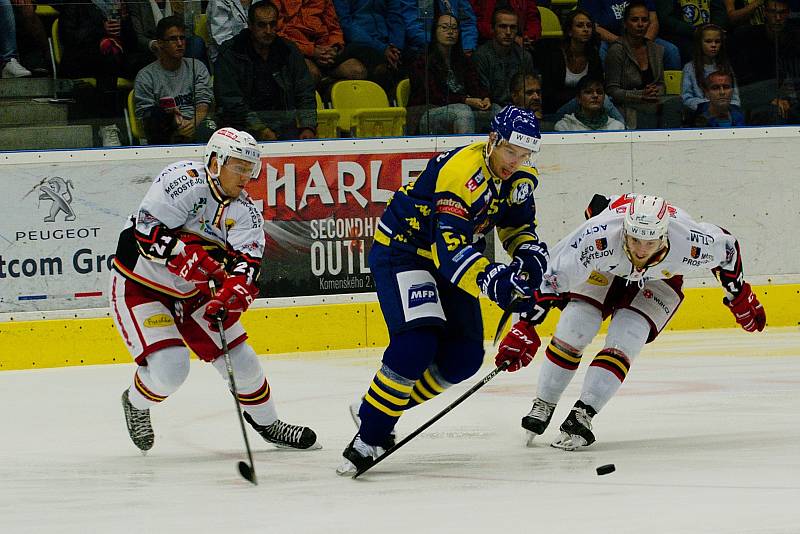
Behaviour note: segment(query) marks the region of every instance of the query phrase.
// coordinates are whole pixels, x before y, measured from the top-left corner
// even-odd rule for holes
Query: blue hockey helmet
[[[497,141],[504,140],[510,144],[524,148],[536,153],[540,150],[541,138],[541,134],[538,120],[532,111],[526,110],[511,105],[507,105],[496,114],[491,123],[491,132],[496,133],[499,137]]]

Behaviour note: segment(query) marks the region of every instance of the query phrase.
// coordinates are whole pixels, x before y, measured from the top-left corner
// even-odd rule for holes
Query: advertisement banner
[[[0,313],[106,307],[108,275],[118,237],[127,217],[136,210],[153,179],[166,166],[182,158],[139,158],[135,159],[3,166],[5,217],[0,228]],[[264,157],[261,175],[246,188],[264,214],[267,245],[260,284],[262,297],[320,295],[375,291],[366,260],[376,223],[393,191],[421,172],[433,152],[295,156]]]
[[[425,167],[433,152],[333,155],[265,158],[261,176],[247,188],[252,198],[263,209],[267,244],[261,279],[262,296],[278,297],[370,292],[375,290],[367,259],[375,229],[387,202],[394,191],[418,175]]]

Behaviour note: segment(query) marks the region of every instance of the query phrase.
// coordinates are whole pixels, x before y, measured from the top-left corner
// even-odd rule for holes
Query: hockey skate
[[[264,440],[281,448],[287,448],[303,450],[315,450],[323,447],[317,441],[317,437],[314,431],[307,427],[288,424],[278,420],[268,426],[264,426],[257,424],[248,413],[244,411],[243,415],[245,420],[261,435]]]
[[[359,412],[363,397],[360,399],[350,404],[349,409],[351,417],[356,426],[359,431],[361,423]],[[395,446],[396,440],[396,433],[394,429],[392,429],[391,433],[383,443],[381,448],[387,450]]]
[[[153,447],[154,441],[154,433],[151,425],[149,409],[140,410],[134,407],[129,400],[129,392],[127,388],[123,393],[121,399],[129,435],[135,446],[141,450],[144,454]]]
[[[592,431],[591,420],[596,415],[596,411],[590,406],[585,404],[579,400],[572,409],[568,417],[560,426],[561,434],[559,438],[550,445],[559,449],[571,451],[591,445],[595,441],[595,437]]]
[[[528,414],[522,418],[521,425],[527,432],[527,446],[532,448],[535,437],[542,434],[550,423],[556,405],[546,402],[539,398],[535,398],[532,408]]]
[[[357,434],[342,453],[344,460],[336,470],[337,474],[341,476],[353,476],[358,472],[371,466],[385,451],[382,447],[368,445],[362,441],[359,434]]]

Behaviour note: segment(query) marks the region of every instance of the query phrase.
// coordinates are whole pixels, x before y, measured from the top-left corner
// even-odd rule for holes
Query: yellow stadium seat
[[[405,124],[406,112],[405,108],[390,107],[386,93],[378,84],[365,80],[344,80],[334,84],[331,89],[331,97],[333,108],[340,113],[339,128],[355,137],[387,137],[403,135]]]
[[[145,135],[141,124],[135,114],[134,95],[134,91],[132,90],[128,93],[127,102],[127,108],[131,130],[131,134],[142,144],[146,144]]]
[[[49,18],[56,17],[60,14],[53,6],[45,4],[37,4],[35,8],[35,14],[40,17],[45,17]]]
[[[59,20],[57,17],[53,22],[51,28],[51,34],[53,45],[53,53],[55,61],[58,66],[61,62],[62,56],[62,49],[59,36]],[[123,78],[117,78],[117,88],[119,89],[132,90],[134,84],[133,81]],[[84,82],[96,88],[97,83],[95,78],[80,78],[79,80]]]
[[[408,102],[410,93],[410,81],[407,77],[399,82],[396,88],[396,102],[398,107],[407,107]]]
[[[667,95],[677,95],[681,94],[681,89],[683,73],[681,70],[664,70],[664,76],[665,86]]]
[[[204,13],[195,16],[194,23],[194,34],[202,39],[208,45],[211,41],[211,40],[208,28],[207,15]]]
[[[317,138],[337,138],[337,127],[340,117],[339,112],[333,109],[325,109],[319,92],[315,92],[316,96],[317,120]]]
[[[556,14],[551,10],[545,7],[538,7],[541,19],[542,33],[541,38],[562,38],[563,34],[560,22]]]

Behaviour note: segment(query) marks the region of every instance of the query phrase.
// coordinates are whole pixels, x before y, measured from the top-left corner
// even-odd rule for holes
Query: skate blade
[[[287,445],[272,443],[273,446],[278,449],[285,450],[298,451],[302,452],[322,449],[322,444],[317,441],[314,444],[307,448],[302,448],[294,447]]]
[[[539,435],[535,433],[530,431],[526,431],[526,444],[525,442],[526,447],[536,447],[535,438]]]
[[[347,476],[352,477],[357,472],[357,468],[353,463],[346,459],[344,461],[336,470],[337,475],[345,477]]]

